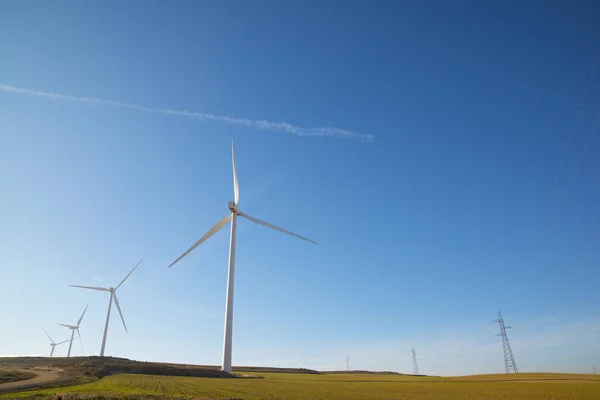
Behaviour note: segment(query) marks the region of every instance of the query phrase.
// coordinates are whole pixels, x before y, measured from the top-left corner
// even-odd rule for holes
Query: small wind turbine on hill
[[[89,305],[89,302],[86,308],[85,308],[76,325],[58,324],[67,328],[71,329],[71,337],[69,341],[69,346],[68,350],[67,357],[70,357],[71,350],[72,348],[72,343],[74,338],[74,334],[76,330],[77,331],[81,346],[83,352],[83,345],[81,340],[79,328],[82,320]]]
[[[224,227],[227,223],[231,222],[229,259],[227,297],[226,298],[226,304],[224,337],[222,367],[221,369],[226,372],[231,373],[232,342],[233,306],[234,282],[235,258],[237,216],[243,217],[255,223],[301,239],[316,244],[316,242],[309,239],[276,226],[244,213],[240,211],[238,204],[239,198],[239,190],[237,176],[233,140],[232,143],[232,159],[233,173],[234,201],[228,202],[228,208],[231,213],[225,217],[216,224],[203,236],[169,266],[169,268],[175,264],[218,231]]]
[[[69,340],[67,340],[60,342],[56,343],[44,329],[43,330],[48,338],[49,338],[51,343],[50,342],[51,349],[50,356],[48,357],[52,357],[56,346],[57,346],[64,343],[69,342]]]
[[[112,303],[114,302],[120,315],[123,325],[127,333],[127,328],[124,319],[119,303],[116,293],[116,291],[127,279],[140,264],[143,260],[142,258],[135,266],[116,287],[112,287],[108,288],[87,286],[73,285],[68,286],[87,289],[101,291],[110,292],[110,296],[104,331],[101,348],[100,356],[104,356],[107,334],[109,323]]]

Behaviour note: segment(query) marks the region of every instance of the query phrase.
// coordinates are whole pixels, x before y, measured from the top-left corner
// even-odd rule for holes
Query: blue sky
[[[3,195],[0,204],[0,297],[3,303],[0,355],[43,354],[50,351],[42,326],[57,340],[66,339],[69,332],[56,324],[75,322],[88,301],[90,305],[81,329],[86,355],[99,353],[108,295],[71,288],[67,284],[115,286],[142,256],[146,259],[120,290],[119,297],[130,333],[125,333],[117,317],[111,320],[106,354],[144,360],[220,364],[227,271],[228,235],[226,228],[171,269],[166,267],[227,212],[227,202],[233,198],[229,141],[235,140],[242,210],[320,242],[318,247],[240,220],[238,233],[233,364],[342,369],[349,354],[351,367],[411,372],[410,347],[415,345],[423,374],[461,374],[503,371],[501,345],[493,321],[501,308],[508,324],[517,363],[522,371],[590,372],[592,363],[600,364],[599,272],[600,194],[597,184],[600,156],[597,138],[592,139],[564,203],[565,192],[600,107],[600,76],[591,84],[562,174],[556,180],[570,132],[599,49],[598,7],[582,2],[428,2],[240,2],[20,2],[0,4],[0,183]],[[178,110],[294,125],[292,132],[246,124],[47,96],[49,92],[165,110]],[[296,135],[316,127],[335,128],[374,138]]]

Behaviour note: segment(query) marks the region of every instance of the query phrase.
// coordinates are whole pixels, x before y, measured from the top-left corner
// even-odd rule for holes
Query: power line
[[[567,145],[565,149],[564,154],[562,161],[560,165],[559,171],[554,182],[553,187],[555,187],[559,178],[562,173],[566,159],[570,150],[571,145],[577,125],[579,119],[587,96],[589,89],[594,78],[595,72],[597,67],[600,60],[600,51],[597,57],[593,68],[591,73],[582,99],[575,119],[569,139]]]
[[[555,188],[562,174],[566,160],[568,156],[577,127],[589,90],[594,79],[596,70],[600,61],[600,52],[599,52],[595,61],[582,97],[572,128],[560,165],[559,170],[553,183],[552,187]],[[549,232],[553,231],[556,222],[568,195],[571,186],[575,177],[576,172],[586,151],[590,139],[593,134],[594,129],[592,129],[589,137],[581,157],[579,161],[575,172],[571,178],[562,200],[551,217],[551,223],[549,228]],[[538,227],[538,238],[539,240],[540,230]],[[536,251],[535,256],[539,255],[539,251]],[[600,111],[598,115],[600,117]]]
[[[498,314],[499,319],[492,322],[499,323],[500,327],[500,333],[495,336],[501,336],[502,340],[504,355],[505,373],[518,373],[517,367],[511,347],[505,330],[513,327],[505,326],[505,324],[501,313],[499,309]]]
[[[558,220],[558,216],[563,207],[566,202],[571,187],[577,174],[579,168],[587,151],[588,147],[595,132],[597,126],[600,121],[600,109],[597,114],[593,125],[589,133],[583,150],[579,158],[576,166],[569,181],[567,188],[562,199],[560,203],[556,209],[551,220],[549,232],[553,231]]]
[[[595,121],[588,135],[588,137],[583,150],[581,154],[575,169],[570,180],[564,196],[560,206],[561,207],[565,202],[571,186],[574,180],[579,168],[582,161],[585,155],[590,142],[594,134],[597,125],[600,119],[600,110],[597,114]]]
[[[416,355],[417,353],[415,352],[414,345],[411,352],[412,354],[411,358],[413,359],[413,375],[419,375],[418,365]]]

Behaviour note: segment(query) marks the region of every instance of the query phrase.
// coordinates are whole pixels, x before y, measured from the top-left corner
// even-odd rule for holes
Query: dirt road
[[[21,390],[57,381],[63,379],[60,375],[54,372],[49,371],[32,369],[22,370],[19,371],[32,373],[36,375],[36,376],[30,379],[22,380],[13,382],[9,382],[0,384],[0,393],[8,391]]]

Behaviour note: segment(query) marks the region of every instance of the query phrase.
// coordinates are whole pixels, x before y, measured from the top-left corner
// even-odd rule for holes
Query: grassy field
[[[159,396],[163,398],[183,398],[265,400],[281,399],[300,400],[328,399],[361,400],[388,400],[392,399],[421,400],[573,400],[600,400],[600,376],[587,375],[547,374],[491,375],[448,378],[366,374],[307,374],[261,373],[262,379],[228,379],[122,374],[105,377],[95,382],[71,387],[5,395],[0,398],[31,398],[42,399],[60,393],[66,398],[88,398],[94,395],[105,395],[126,398],[136,396]]]
[[[10,370],[0,369],[0,384],[10,382],[18,381],[22,380],[29,379],[36,375],[30,373],[18,371]]]

